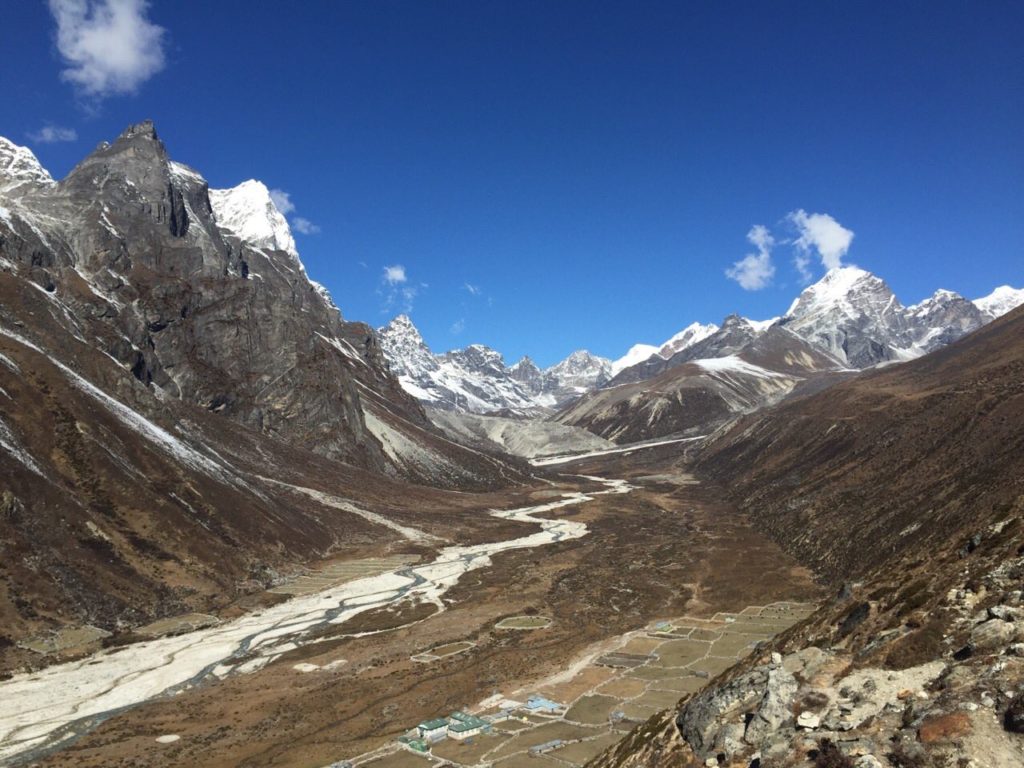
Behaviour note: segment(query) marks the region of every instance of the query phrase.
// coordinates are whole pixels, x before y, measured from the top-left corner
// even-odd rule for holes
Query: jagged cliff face
[[[27,279],[68,307],[67,322],[132,371],[135,378],[167,395],[206,408],[268,434],[312,448],[323,455],[379,468],[386,462],[378,443],[366,429],[357,382],[383,391],[403,416],[423,425],[420,408],[391,381],[369,327],[345,322],[322,290],[307,279],[286,226],[277,239],[251,237],[237,216],[219,221],[205,180],[197,172],[170,160],[151,123],[129,127],[113,144],[100,146],[59,183],[48,182],[21,157],[18,186],[9,185],[2,202],[7,213],[0,221],[3,258]]]

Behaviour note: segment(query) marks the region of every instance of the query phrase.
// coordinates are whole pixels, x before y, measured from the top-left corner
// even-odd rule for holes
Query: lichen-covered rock
[[[1016,627],[1014,623],[995,618],[979,624],[970,632],[970,647],[976,652],[983,653],[998,652],[1013,642],[1016,635]]]

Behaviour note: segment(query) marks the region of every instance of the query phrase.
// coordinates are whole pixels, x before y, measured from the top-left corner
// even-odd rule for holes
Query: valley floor
[[[20,753],[45,766],[323,766],[362,755],[392,753],[396,739],[423,720],[540,690],[577,711],[527,726],[532,732],[508,747],[509,768],[548,730],[568,743],[579,728],[595,728],[583,720],[607,720],[604,703],[623,711],[622,726],[671,703],[697,679],[701,662],[720,666],[785,624],[759,615],[756,631],[748,636],[725,627],[729,618],[749,623],[753,606],[816,600],[821,594],[811,575],[668,460],[675,452],[668,446],[627,455],[600,456],[558,466],[557,485],[517,491],[503,504],[491,494],[479,515],[493,519],[496,543],[449,547],[392,571],[315,592],[318,575],[298,585],[293,599],[228,623],[160,641],[195,646],[195,638],[239,634],[196,669],[180,669],[168,686],[131,699],[124,696],[145,674],[116,676],[119,685],[90,689],[101,672],[140,652],[137,645],[76,663],[79,677],[59,678],[59,666],[35,675],[66,714],[61,724],[68,738],[55,750],[49,740],[62,731],[41,727],[44,737],[34,751]],[[13,684],[31,688],[32,681],[19,678],[0,684],[0,715],[17,718]],[[618,731],[605,726],[575,748],[581,755],[606,744]],[[512,539],[502,539],[510,520],[532,524]],[[390,754],[380,766],[420,757],[404,751]],[[468,765],[484,741],[456,761]],[[514,741],[519,729],[511,723],[502,729]],[[593,475],[624,480],[596,484]],[[320,573],[337,576],[337,562]],[[700,638],[689,636],[706,619]],[[340,611],[338,597],[350,598]]]

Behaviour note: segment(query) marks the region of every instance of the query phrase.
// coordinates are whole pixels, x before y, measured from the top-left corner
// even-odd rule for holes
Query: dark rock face
[[[1004,714],[1004,726],[1006,730],[1015,733],[1024,733],[1024,691],[1016,695],[1011,701]]]
[[[23,185],[5,201],[11,212],[8,226],[0,220],[0,254],[41,287],[63,286],[62,298],[78,331],[101,338],[106,351],[126,366],[137,380],[160,387],[162,393],[214,411],[273,436],[313,448],[324,455],[372,467],[386,464],[378,442],[367,432],[357,382],[381,392],[404,417],[419,425],[427,424],[419,406],[403,393],[388,373],[371,330],[362,324],[345,323],[336,309],[308,279],[294,254],[251,247],[217,225],[206,182],[194,171],[171,161],[151,122],[130,126],[114,143],[100,146],[59,183]]]

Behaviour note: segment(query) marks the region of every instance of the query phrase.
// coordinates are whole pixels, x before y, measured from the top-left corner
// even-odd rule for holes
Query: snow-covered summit
[[[586,350],[578,350],[571,353],[567,358],[545,370],[545,374],[557,380],[559,386],[590,389],[601,385],[611,378],[612,361],[595,355]]]
[[[611,369],[611,375],[614,377],[624,370],[647,360],[658,354],[660,349],[658,346],[643,343],[639,343],[634,345],[621,357],[612,362]]]
[[[853,367],[862,368],[884,362],[912,359],[951,342],[976,329],[996,315],[988,313],[1014,301],[1013,289],[999,289],[990,296],[972,303],[956,292],[941,289],[919,303],[905,307],[881,278],[856,267],[844,267],[829,271],[819,282],[804,290],[781,321],[786,328],[829,352]]]
[[[692,346],[707,338],[720,329],[714,324],[704,324],[695,321],[663,343],[658,351],[661,356],[667,359],[677,352]]]
[[[557,407],[582,393],[603,385],[610,377],[611,361],[579,349],[557,364],[542,371],[528,356],[507,367],[500,352],[477,343],[440,354],[432,353],[408,315],[400,315],[378,330],[382,350],[405,390],[427,404],[442,409],[483,413],[502,411],[526,413]]]
[[[905,315],[905,309],[885,282],[873,274],[857,267],[850,266],[832,269],[818,282],[806,288],[792,304],[781,322],[791,331],[824,349],[842,361],[854,367],[865,367],[886,360],[905,359],[898,351],[911,348],[914,340]]]
[[[276,207],[266,186],[258,180],[249,180],[229,189],[210,189],[210,200],[218,224],[254,247],[287,252],[298,260],[296,245],[286,218]]]
[[[887,303],[892,293],[884,281],[867,271],[854,266],[846,266],[830,270],[817,282],[807,287],[794,301],[786,312],[786,317],[800,317],[825,311],[834,312],[842,312],[850,316],[856,316],[863,309],[861,300],[869,296],[882,296]]]
[[[1016,289],[1008,285],[1004,285],[996,288],[992,293],[987,296],[974,300],[973,304],[989,319],[995,319],[1024,304],[1024,288]]]
[[[654,362],[661,360],[667,360],[677,353],[695,345],[717,332],[720,328],[714,324],[704,324],[697,322],[693,322],[660,345],[653,345],[642,343],[634,344],[625,355],[612,362],[611,373],[612,379],[623,371],[649,361]]]
[[[33,152],[29,148],[18,145],[0,135],[0,192],[4,192],[27,183],[42,184],[49,184],[54,183],[52,177],[40,163]]]

